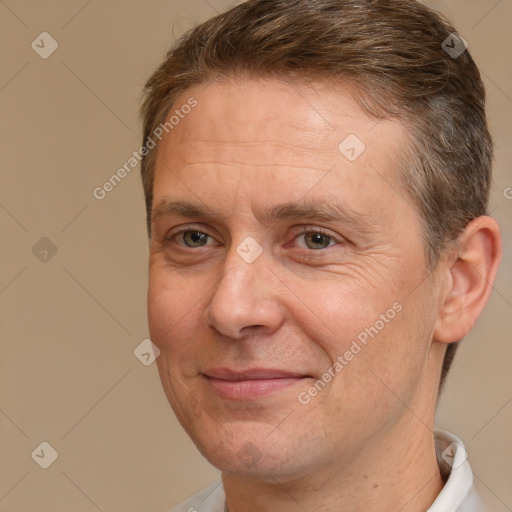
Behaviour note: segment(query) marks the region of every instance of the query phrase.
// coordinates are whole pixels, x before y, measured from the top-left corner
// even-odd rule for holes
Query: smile
[[[289,372],[277,370],[259,369],[248,370],[243,372],[237,372],[224,368],[209,370],[203,374],[212,390],[221,398],[233,400],[252,400],[264,397],[285,389],[309,377],[308,375],[300,375]]]

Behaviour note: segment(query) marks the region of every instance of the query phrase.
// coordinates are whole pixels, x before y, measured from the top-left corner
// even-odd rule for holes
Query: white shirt
[[[446,431],[435,431],[435,436],[437,457],[442,470],[448,468],[449,476],[442,490],[433,503],[426,512],[485,512],[489,511],[478,494],[473,484],[473,474],[467,459],[467,453],[460,439]],[[225,512],[225,497],[222,482],[220,479],[168,512]]]

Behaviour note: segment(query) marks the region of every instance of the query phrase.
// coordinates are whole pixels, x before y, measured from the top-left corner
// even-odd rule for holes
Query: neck
[[[260,479],[253,476],[223,473],[223,480],[229,512],[291,512],[300,509],[321,512],[337,512],[348,510],[355,512],[423,512],[429,508],[443,487],[443,482],[437,462],[432,431],[409,411],[403,417],[403,424],[392,430],[369,441],[356,457],[338,457],[331,466],[316,470],[306,477],[279,479],[268,478]]]

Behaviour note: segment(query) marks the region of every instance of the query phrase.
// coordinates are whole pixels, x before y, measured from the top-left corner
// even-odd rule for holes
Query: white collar
[[[462,506],[473,487],[473,474],[467,458],[468,454],[461,440],[451,433],[444,431],[435,431],[436,453],[442,473],[448,473],[448,478],[443,488],[438,496],[427,512],[455,512]]]

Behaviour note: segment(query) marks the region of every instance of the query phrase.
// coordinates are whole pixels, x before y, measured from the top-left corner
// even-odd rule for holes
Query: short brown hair
[[[401,156],[401,179],[411,200],[417,207],[423,218],[426,255],[431,269],[435,268],[442,250],[457,237],[470,220],[486,213],[491,179],[492,145],[485,114],[485,91],[478,69],[467,50],[458,55],[445,51],[462,42],[448,20],[415,0],[249,0],[205,22],[181,37],[145,85],[142,108],[144,145],[157,126],[164,123],[177,96],[195,85],[247,75],[257,78],[293,79],[300,83],[317,80],[325,82],[344,81],[358,87],[360,103],[367,113],[378,118],[397,118],[409,129],[410,137]],[[147,211],[148,232],[150,236],[155,151],[150,151],[142,159],[141,168]],[[448,344],[440,380],[441,391],[459,342]]]

